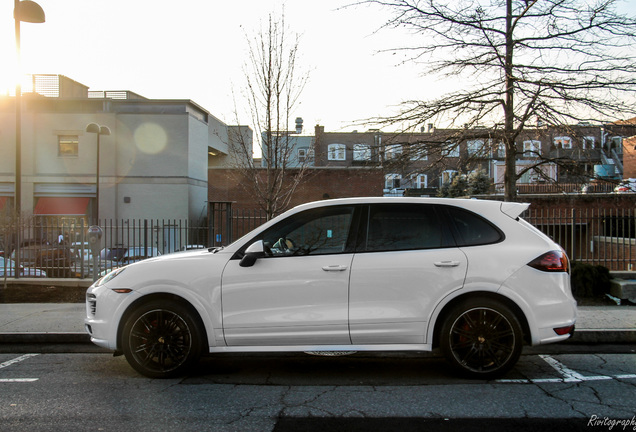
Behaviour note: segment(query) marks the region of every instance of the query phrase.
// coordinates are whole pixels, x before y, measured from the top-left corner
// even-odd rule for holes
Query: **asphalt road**
[[[636,346],[619,346],[570,348],[549,352],[526,352],[513,370],[502,379],[488,382],[458,378],[441,358],[431,355],[354,355],[339,357],[320,357],[301,354],[263,355],[227,355],[206,358],[184,378],[167,380],[153,380],[140,376],[129,367],[124,358],[101,352],[0,352],[0,431],[7,431],[297,431],[494,431],[580,430],[595,431],[636,430]]]

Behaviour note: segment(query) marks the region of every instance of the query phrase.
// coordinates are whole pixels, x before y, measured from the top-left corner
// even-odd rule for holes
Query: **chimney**
[[[301,134],[303,129],[303,120],[301,117],[297,117],[295,121],[296,125],[296,134]]]
[[[434,124],[432,123],[428,123],[427,126],[427,132],[432,133],[434,130]]]

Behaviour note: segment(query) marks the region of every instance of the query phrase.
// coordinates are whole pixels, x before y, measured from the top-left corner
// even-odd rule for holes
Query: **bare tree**
[[[299,72],[297,63],[299,51],[300,38],[298,34],[291,34],[285,23],[284,16],[277,20],[270,14],[266,26],[253,38],[247,37],[249,52],[248,60],[244,68],[246,80],[244,95],[249,107],[252,125],[255,129],[256,141],[262,161],[254,160],[252,141],[238,128],[229,138],[231,155],[240,182],[270,218],[278,214],[287,208],[294,193],[308,172],[309,157],[299,157],[297,130],[290,130],[290,119],[309,75]]]
[[[617,0],[365,0],[358,3],[380,5],[390,9],[393,14],[385,27],[408,29],[413,35],[412,46],[398,47],[393,51],[405,53],[407,60],[424,64],[429,73],[461,83],[460,89],[430,101],[406,101],[400,113],[380,121],[386,124],[406,124],[408,128],[418,128],[429,122],[447,122],[450,126],[469,131],[478,126],[487,126],[491,138],[502,143],[505,150],[505,200],[514,200],[516,196],[516,181],[529,167],[520,170],[515,166],[518,153],[515,141],[528,126],[539,124],[561,126],[581,122],[614,121],[636,112],[634,97],[636,90],[636,55],[633,47],[636,40],[636,19],[617,13]],[[449,142],[431,144],[445,145]]]

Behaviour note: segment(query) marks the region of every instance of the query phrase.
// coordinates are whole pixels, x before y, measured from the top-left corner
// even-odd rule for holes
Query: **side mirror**
[[[246,249],[245,254],[241,260],[239,264],[242,267],[249,267],[253,266],[256,262],[258,258],[261,258],[265,256],[263,241],[259,240],[252,244]]]

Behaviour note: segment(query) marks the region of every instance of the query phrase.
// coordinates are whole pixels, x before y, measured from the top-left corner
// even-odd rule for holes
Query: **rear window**
[[[447,209],[449,215],[449,219],[453,225],[457,246],[473,246],[490,244],[502,241],[504,237],[502,232],[487,220],[476,214],[460,208],[448,206]]]
[[[434,207],[429,205],[376,205],[371,207],[371,212],[369,216],[367,244],[366,251],[390,251],[437,248],[442,247],[442,231]]]

